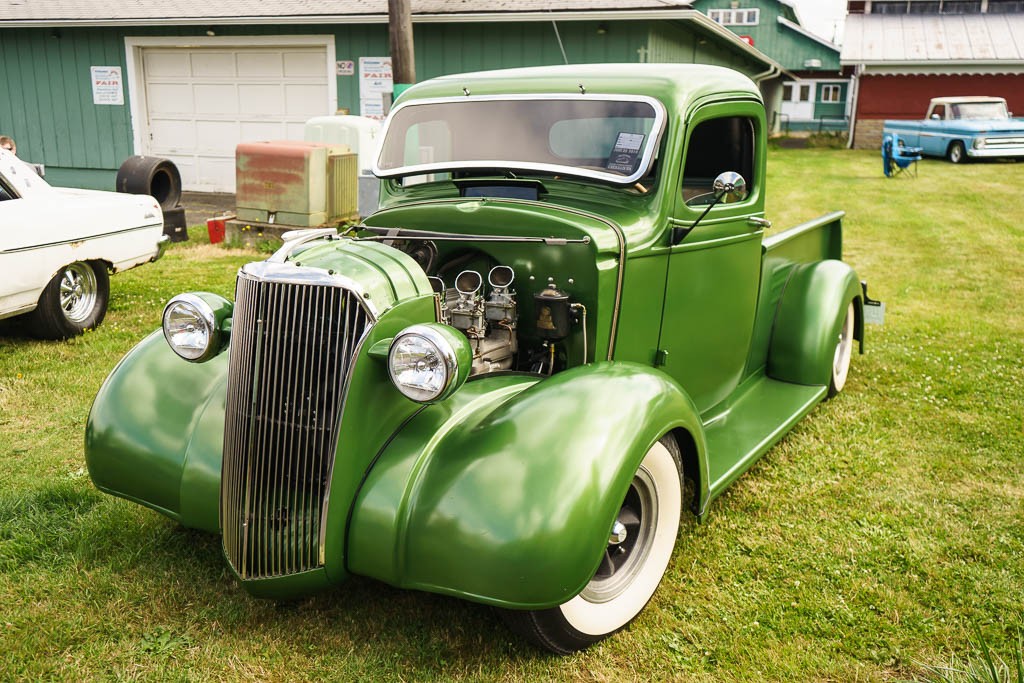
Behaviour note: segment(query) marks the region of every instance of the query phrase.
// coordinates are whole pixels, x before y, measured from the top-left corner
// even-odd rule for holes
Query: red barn
[[[854,148],[875,148],[880,146],[883,119],[922,119],[932,97],[987,95],[1005,97],[1011,111],[1024,117],[1024,10],[1024,2],[996,0],[978,0],[967,2],[907,0],[876,2],[849,2],[841,64],[852,71],[854,82],[850,140]]]

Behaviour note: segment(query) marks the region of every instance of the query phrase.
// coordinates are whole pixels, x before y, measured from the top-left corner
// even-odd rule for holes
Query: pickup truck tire
[[[63,339],[81,334],[85,330],[95,328],[104,318],[109,298],[109,277],[103,263],[78,261],[62,267],[46,286],[41,295],[36,309],[30,315],[30,325],[35,335],[45,339]]]
[[[625,628],[646,606],[660,583],[672,554],[679,526],[682,504],[681,455],[675,439],[667,434],[648,451],[635,474],[621,506],[612,533],[623,530],[625,539],[611,538],[595,575],[579,594],[561,605],[550,609],[530,611],[503,610],[502,615],[511,629],[540,647],[562,655],[581,650]]]
[[[947,151],[947,157],[950,162],[956,164],[962,163],[966,161],[967,157],[963,142],[959,141],[953,141],[950,145]]]
[[[848,376],[852,355],[854,341],[855,313],[854,303],[851,301],[847,306],[844,318],[839,333],[834,355],[828,393],[830,398],[838,394],[844,387]]]

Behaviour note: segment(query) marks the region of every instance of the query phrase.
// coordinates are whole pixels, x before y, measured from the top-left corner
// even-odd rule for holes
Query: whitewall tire
[[[555,608],[535,611],[504,611],[505,619],[513,629],[543,648],[563,655],[578,651],[626,627],[643,609],[652,597],[664,574],[674,549],[682,508],[681,459],[676,441],[668,434],[650,448],[635,474],[621,506],[597,571],[585,588],[575,597]]]
[[[836,396],[845,386],[848,376],[851,362],[854,339],[855,307],[852,300],[847,307],[845,316],[839,332],[836,346],[834,352],[829,389],[829,396]]]

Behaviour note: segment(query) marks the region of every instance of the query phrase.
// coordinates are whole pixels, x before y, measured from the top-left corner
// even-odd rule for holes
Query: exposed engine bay
[[[474,353],[470,376],[492,372],[514,370],[551,374],[570,365],[565,352],[557,353],[557,346],[576,331],[583,337],[583,358],[587,352],[586,327],[586,309],[581,303],[577,303],[549,277],[544,285],[534,285],[535,291],[529,303],[533,311],[532,320],[520,320],[520,307],[516,287],[521,286],[512,267],[505,265],[494,265],[486,271],[486,281],[481,270],[467,268],[450,277],[458,264],[492,260],[480,252],[470,252],[448,260],[438,268],[438,248],[431,242],[397,242],[395,246],[413,257],[428,275],[435,293],[437,321],[460,330],[469,340]]]

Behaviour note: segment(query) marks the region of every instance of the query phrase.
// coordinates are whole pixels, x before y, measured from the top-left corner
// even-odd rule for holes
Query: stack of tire
[[[188,239],[185,210],[180,204],[182,190],[180,174],[175,164],[168,159],[150,156],[131,156],[120,166],[116,178],[116,191],[124,193],[152,195],[159,203],[163,212],[164,232],[172,242],[180,242]]]

